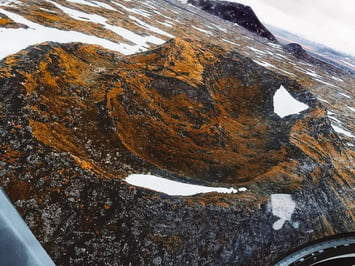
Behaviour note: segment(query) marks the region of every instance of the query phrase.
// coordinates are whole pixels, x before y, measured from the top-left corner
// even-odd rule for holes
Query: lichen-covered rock
[[[0,11],[0,28],[29,28],[26,25],[18,23],[14,21],[10,18],[4,14],[3,15]]]
[[[58,265],[81,265],[85,264],[108,265],[220,265],[224,264],[251,265],[267,264],[294,247],[325,236],[353,231],[354,227],[352,188],[354,184],[353,153],[345,146],[331,127],[324,107],[298,82],[264,68],[236,52],[225,51],[220,47],[192,40],[174,39],[153,50],[130,56],[124,56],[94,45],[46,43],[30,47],[0,62],[0,182],[34,233]],[[175,197],[129,185],[122,179],[131,173],[149,173],[196,183],[246,186],[248,191],[234,194],[207,193],[189,197]],[[303,112],[282,118],[274,113],[273,96],[282,84],[294,98],[306,104],[309,108]],[[273,194],[288,194],[284,206],[280,206]]]

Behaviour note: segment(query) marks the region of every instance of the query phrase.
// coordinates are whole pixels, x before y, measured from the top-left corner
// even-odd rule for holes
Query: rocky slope
[[[32,46],[0,61],[0,183],[57,265],[186,265],[267,265],[294,247],[325,236],[354,231],[354,156],[351,146],[353,138],[337,134],[324,102],[319,101],[320,82],[298,69],[304,64],[287,57],[279,47],[255,41],[247,35],[234,44],[218,39],[207,40],[203,31],[188,39],[183,33],[188,27],[181,23],[170,34],[183,37],[172,39],[145,52],[127,55],[90,44],[48,42]],[[132,173],[148,173],[186,182],[222,186],[245,186],[247,191],[232,194],[210,193],[186,197],[172,196],[127,184],[123,179]],[[276,113],[275,95],[282,85],[297,100],[308,106],[306,110],[283,117]],[[170,6],[169,12],[178,12],[181,20],[193,17],[188,10],[182,11],[178,2]],[[27,12],[29,19],[33,11],[6,7],[2,11],[10,18],[13,12]],[[350,81],[334,93],[344,93],[354,81],[353,77],[343,75],[342,79]],[[335,110],[348,107],[330,98],[328,105]],[[323,82],[329,78],[321,69],[315,69]],[[218,23],[211,17],[201,17],[202,23]],[[352,117],[349,112],[340,117],[346,122]],[[88,12],[83,5],[66,2]],[[214,32],[228,39],[228,32]],[[147,13],[160,9],[146,6]],[[270,67],[266,62],[278,64],[279,68]],[[55,7],[47,1],[46,9]],[[264,55],[273,50],[272,58]]]

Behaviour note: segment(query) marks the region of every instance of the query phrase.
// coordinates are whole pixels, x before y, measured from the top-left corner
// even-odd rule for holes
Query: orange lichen
[[[84,169],[91,170],[95,170],[95,169],[94,165],[90,162],[89,161],[85,161],[74,155],[72,155],[72,156],[79,165]]]
[[[75,140],[71,137],[72,133],[69,132],[66,128],[56,122],[54,127],[52,127],[50,125],[33,120],[29,120],[30,125],[32,129],[34,136],[40,141],[49,146],[54,148],[58,151],[63,152],[63,151],[71,153],[73,158],[83,169],[90,170],[97,173],[103,173],[102,169],[94,164],[85,154],[83,150],[78,147]],[[112,175],[106,174],[107,178]]]
[[[277,183],[281,189],[295,189],[301,187],[303,179],[295,173],[297,162],[292,160],[293,150],[289,145],[281,145],[270,148],[277,139],[273,127],[266,115],[260,109],[266,97],[262,87],[256,82],[247,86],[234,73],[219,75],[221,60],[229,60],[224,52],[206,48],[200,43],[176,39],[150,52],[118,58],[118,55],[104,50],[98,46],[74,44],[67,48],[55,46],[43,55],[33,73],[21,73],[25,78],[23,84],[29,98],[34,91],[40,96],[40,105],[36,103],[30,106],[36,118],[31,118],[30,123],[35,137],[43,143],[61,152],[68,152],[81,167],[110,178],[125,176],[107,167],[104,159],[89,155],[86,142],[92,143],[91,151],[96,149],[103,154],[109,154],[115,145],[134,154],[145,161],[160,168],[193,178],[236,184],[246,184],[265,181]],[[332,148],[329,143],[320,148],[319,140],[313,138],[309,133],[306,119],[301,119],[293,125],[290,134],[290,141],[309,156],[322,159]],[[322,108],[314,108],[311,117],[322,117],[326,114]],[[5,61],[15,65],[17,58],[10,57]],[[228,207],[229,203],[215,201],[222,207]],[[205,75],[206,68],[216,70],[209,75]],[[105,125],[110,127],[109,131],[101,126],[104,118]],[[320,173],[316,170],[311,174],[316,178]]]
[[[30,73],[24,72],[24,71],[20,73],[25,77],[25,81],[23,83],[24,88],[26,89],[27,95],[28,95],[36,89],[37,85],[36,81],[34,79],[33,75]]]
[[[56,125],[58,129],[53,128],[50,124],[46,123],[42,123],[35,120],[29,120],[29,123],[32,129],[34,135],[41,141],[45,144],[54,148],[59,151],[67,151],[72,152],[77,151],[76,145],[71,142],[67,137],[71,134],[61,125],[57,123]]]
[[[2,156],[2,159],[9,162],[9,163],[13,163],[17,162],[22,154],[22,152],[15,150],[8,145],[5,145],[5,146],[1,148],[5,151]]]
[[[0,18],[0,25],[3,26],[9,24],[13,22],[11,19],[7,18]]]
[[[230,171],[229,182],[235,182],[241,179],[254,177],[262,174],[268,169],[266,158],[262,153],[267,147],[271,128],[263,121],[263,117],[249,114],[253,110],[248,110],[243,102],[250,98],[257,102],[262,100],[260,96],[256,97],[260,88],[256,87],[242,89],[239,81],[234,77],[224,83],[235,89],[228,91],[222,83],[218,90],[210,91],[215,102],[220,108],[220,115],[216,118],[215,113],[211,111],[205,114],[197,111],[204,106],[195,100],[181,94],[164,97],[152,88],[149,92],[146,87],[150,82],[148,78],[137,70],[142,67],[141,62],[134,71],[134,64],[130,65],[129,71],[121,70],[119,74],[124,80],[126,86],[133,88],[134,94],[129,96],[139,106],[146,110],[153,110],[158,115],[159,119],[149,115],[128,115],[118,96],[124,97],[128,92],[123,91],[121,83],[117,83],[107,94],[106,103],[107,110],[118,128],[118,135],[128,149],[148,161],[160,167],[178,169],[189,175],[195,175],[196,171],[209,172],[212,164],[225,169],[236,169]],[[269,151],[270,157],[281,162],[287,154],[287,150]],[[156,58],[150,53],[146,62],[143,54],[139,55],[140,59],[154,68]],[[195,117],[200,117],[203,122],[198,126],[188,117],[187,112],[194,113]],[[238,119],[231,118],[231,108],[238,108],[235,112],[239,113]],[[228,147],[219,147],[215,143],[228,141]],[[257,133],[259,137],[250,137],[250,131]],[[172,120],[172,114],[179,117],[178,121]],[[186,132],[186,136],[182,137],[178,134],[182,131]],[[190,109],[186,112],[180,107],[188,107]],[[196,86],[190,90],[199,90]],[[133,60],[139,61],[136,55]],[[159,140],[158,146],[155,140]],[[251,149],[250,143],[254,143]],[[253,101],[248,104],[255,104]]]
[[[131,61],[136,63],[140,67],[167,77],[171,77],[179,79],[193,86],[196,86],[202,83],[202,74],[204,70],[204,65],[214,63],[217,61],[217,57],[213,55],[210,51],[204,51],[200,49],[198,45],[194,45],[190,42],[179,38],[175,38],[167,43],[164,47],[159,50],[160,55],[156,54],[147,54],[149,55],[139,54],[131,57]],[[154,64],[150,63],[154,60]]]
[[[229,208],[229,205],[227,203],[223,202],[217,202],[216,205],[217,206],[224,208]]]
[[[54,87],[58,86],[57,82],[56,81],[52,75],[47,69],[47,65],[50,63],[46,61],[41,61],[39,65],[39,67],[38,71],[40,76],[40,80],[44,83],[49,86]],[[47,59],[48,61],[48,58]]]
[[[0,14],[0,28],[17,28],[26,27],[25,25],[18,23],[14,21],[5,15],[1,13]]]
[[[12,198],[10,199],[14,202],[18,200],[27,199],[28,199],[30,194],[31,194],[31,189],[32,185],[25,181],[20,180],[16,180],[16,181],[9,182],[9,184],[7,184],[7,193],[13,197],[17,197],[16,198]]]

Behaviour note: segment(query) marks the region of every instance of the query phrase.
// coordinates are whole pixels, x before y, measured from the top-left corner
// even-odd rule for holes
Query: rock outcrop
[[[300,44],[294,43],[290,43],[288,44],[283,46],[285,50],[292,54],[293,55],[297,58],[316,66],[320,67],[327,70],[330,73],[340,73],[344,72],[344,70],[324,60],[322,60],[310,55]]]
[[[278,42],[274,35],[262,24],[252,9],[248,6],[234,2],[224,1],[197,0],[188,0],[188,3],[192,4],[199,7],[203,10],[209,13],[217,16],[221,18],[237,24],[256,34],[269,40],[276,43]]]
[[[331,126],[324,107],[315,97],[296,81],[261,66],[241,54],[204,42],[175,38],[151,51],[127,56],[94,45],[46,43],[30,47],[0,62],[0,183],[57,265],[97,264],[102,265],[148,265],[183,264],[220,265],[224,264],[245,265],[269,264],[287,251],[308,241],[335,234],[354,231],[353,202],[354,171],[353,166],[353,152],[345,146]],[[129,185],[123,180],[130,173],[149,173],[187,182],[225,186],[237,185],[247,187],[248,191],[232,194],[207,193],[189,197],[175,197]],[[308,110],[281,118],[274,111],[274,95],[282,84],[294,98],[308,106]],[[278,198],[286,198],[290,208],[286,210],[278,205]]]

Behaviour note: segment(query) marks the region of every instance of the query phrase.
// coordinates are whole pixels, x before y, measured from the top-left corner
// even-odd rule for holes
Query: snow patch
[[[82,0],[67,0],[65,1],[70,2],[72,3],[85,5],[90,6],[96,7],[98,6],[94,3],[88,2],[90,1]]]
[[[172,22],[166,21],[163,22],[156,20],[156,22],[163,25],[167,27],[171,27],[170,28],[174,26],[170,23]]]
[[[167,16],[156,10],[153,11],[153,12],[158,15],[162,17],[163,18],[165,18],[167,23],[174,24],[172,21],[173,19],[171,17]]]
[[[271,42],[268,42],[267,44],[272,47],[276,48],[280,50],[282,49],[282,46],[280,44],[276,44]]]
[[[351,99],[351,96],[348,95],[344,93],[338,93],[341,95],[349,99]]]
[[[233,45],[239,46],[241,45],[234,42],[230,41],[226,39],[222,39],[222,41],[229,43]]]
[[[141,26],[146,29],[159,34],[162,35],[164,35],[170,38],[174,38],[174,36],[158,28],[152,26],[142,21],[135,17],[130,15],[129,18],[133,20]]]
[[[191,25],[191,27],[199,31],[208,35],[213,36],[213,33],[211,31],[205,30],[201,28],[197,27],[193,25]]]
[[[313,71],[308,69],[305,73],[306,74],[316,78],[321,78],[321,76],[317,74]]]
[[[272,194],[271,197],[271,206],[273,215],[279,217],[280,219],[276,221],[273,225],[273,229],[276,230],[280,230],[283,226],[286,221],[291,221],[291,217],[295,209],[296,205],[295,201],[293,201],[291,195],[289,194]]]
[[[355,136],[350,132],[346,130],[331,123],[331,125],[336,132],[352,138],[354,138]]]
[[[340,124],[342,124],[342,122],[335,117],[330,115],[329,114],[329,118],[339,123]]]
[[[321,101],[329,104],[330,103],[326,100],[319,97],[316,98]]]
[[[257,49],[253,47],[247,46],[248,49],[256,53],[257,54],[261,55],[265,55],[266,53],[263,51]]]
[[[352,64],[344,60],[340,60],[340,61],[349,66],[353,68],[355,68],[355,65]]]
[[[281,85],[279,89],[275,92],[273,99],[274,107],[274,112],[279,116],[282,118],[289,115],[296,114],[297,114],[309,108],[309,106],[299,101],[292,97],[292,95]]]
[[[127,29],[120,27],[111,25],[107,23],[107,19],[99,15],[93,14],[89,14],[65,7],[53,2],[53,4],[60,8],[64,12],[75,19],[79,20],[90,21],[96,23],[102,24],[106,28],[121,36],[130,41],[145,48],[150,46],[146,44],[149,42],[156,44],[161,44],[165,42],[165,41],[159,38],[152,36],[142,36],[130,31]],[[162,35],[165,35],[171,38],[175,37],[157,28],[150,26],[142,21],[130,15],[129,18],[137,22],[140,26],[144,27],[144,28]]]
[[[276,57],[280,57],[279,58],[288,60],[289,58],[287,56],[280,54],[276,54]]]
[[[152,16],[148,13],[142,10],[134,8],[129,8],[125,6],[117,1],[116,1],[112,2],[112,3],[122,8],[123,10],[133,13],[144,16],[144,17],[148,17]]]
[[[345,82],[343,80],[337,77],[334,76],[330,77],[334,80],[341,82]]]
[[[105,24],[105,28],[109,29],[110,30],[128,40],[134,43],[136,43],[137,47],[141,48],[137,50],[145,50],[149,48],[149,43],[151,43],[159,45],[164,43],[165,42],[163,39],[153,36],[142,36],[122,27]]]
[[[348,106],[346,107],[351,110],[353,112],[355,112],[355,108]]]
[[[46,27],[28,20],[21,16],[0,8],[1,12],[16,22],[29,26],[29,29],[19,28],[21,29],[1,28],[0,31],[0,38],[3,42],[0,42],[0,60],[9,55],[17,52],[27,47],[27,46],[49,41],[64,43],[73,42],[80,42],[100,45],[108,49],[115,50],[126,55],[132,54],[146,50],[149,48],[149,43],[158,44],[163,44],[165,41],[154,36],[142,36],[123,28],[107,24],[106,21],[101,21],[105,18],[98,15],[96,21],[100,21],[108,29],[128,40],[136,44],[137,45],[129,45],[125,43],[116,43],[105,39],[75,31],[69,31]]]
[[[278,70],[289,75],[296,77],[297,76],[293,73],[287,71],[283,69],[279,68]]]
[[[167,179],[162,177],[158,177],[153,175],[135,174],[131,174],[124,180],[128,183],[132,185],[146,188],[152,190],[160,192],[173,196],[190,196],[201,193],[217,192],[220,193],[234,193],[247,191],[246,187],[242,187],[238,189],[233,188],[215,187],[211,187],[199,185],[184,183]]]
[[[254,62],[264,67],[269,68],[267,67],[277,68],[275,66],[271,64],[266,62],[262,62],[255,60],[253,60]]]
[[[221,31],[225,33],[227,33],[227,29],[224,28],[220,26],[216,25],[214,25],[215,27],[216,28]]]
[[[337,88],[339,88],[333,84],[330,83],[325,81],[318,78],[315,78],[315,80],[320,82],[326,85]]]
[[[14,0],[0,0],[0,5],[5,6],[20,5],[22,5],[22,2]]]
[[[116,9],[115,9],[111,6],[108,4],[96,1],[94,1],[92,2],[96,4],[96,5],[106,9],[116,11]]]
[[[86,13],[73,9],[63,6],[55,2],[51,1],[51,3],[55,5],[58,9],[62,10],[64,13],[73,18],[77,20],[88,21],[101,24],[105,24],[107,19],[105,17],[95,14],[90,14]]]

